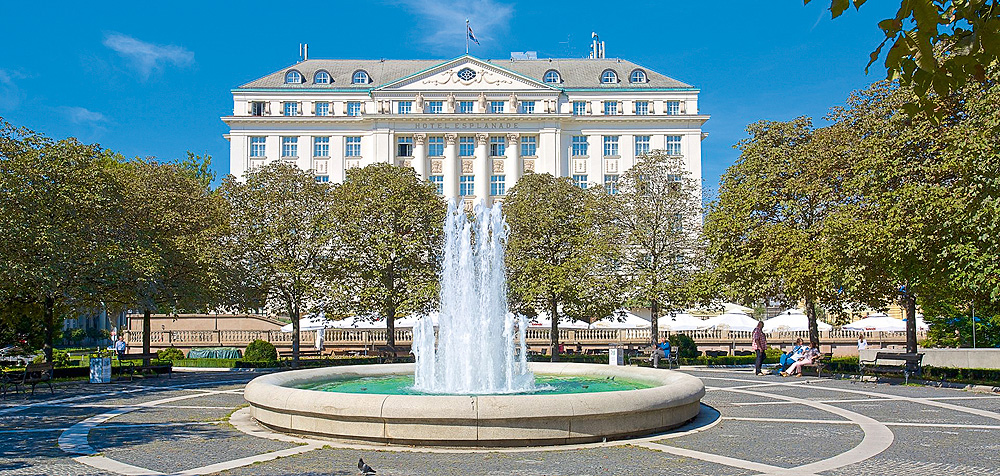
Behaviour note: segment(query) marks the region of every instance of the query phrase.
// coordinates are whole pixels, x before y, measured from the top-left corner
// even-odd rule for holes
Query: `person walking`
[[[765,354],[765,350],[767,346],[766,339],[763,330],[764,321],[759,321],[757,327],[753,330],[752,337],[752,350],[754,350],[756,354],[755,367],[755,373],[758,375],[765,375],[761,370]]]

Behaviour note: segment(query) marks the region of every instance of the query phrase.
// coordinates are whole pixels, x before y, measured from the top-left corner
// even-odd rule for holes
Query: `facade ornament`
[[[535,160],[531,159],[525,159],[524,162],[523,166],[525,174],[526,173],[531,173],[535,172]]]
[[[448,145],[453,145],[457,142],[458,138],[458,134],[454,133],[446,133],[444,136],[445,143]]]
[[[415,145],[422,145],[426,142],[427,135],[426,133],[415,133],[413,136]]]
[[[509,96],[510,107],[510,111],[513,112],[517,112],[518,110],[518,99],[515,93],[511,93],[510,98]]]
[[[423,93],[418,92],[415,97],[414,103],[416,108],[418,112],[423,112],[424,98],[422,94]]]
[[[450,112],[454,112],[456,111],[455,104],[456,106],[456,101],[455,97],[453,93],[449,93],[447,99],[448,111]]]
[[[476,141],[477,145],[484,145],[488,143],[489,139],[489,134],[487,133],[477,133],[475,137],[476,137]]]
[[[431,162],[431,174],[439,174],[443,173],[443,161],[439,159],[433,159]]]
[[[493,173],[498,174],[503,174],[504,172],[504,161],[495,159],[493,161]]]
[[[506,137],[508,142],[510,146],[515,146],[517,145],[519,141],[520,133],[516,133],[512,132],[513,133],[508,133]]]
[[[462,159],[462,174],[474,174],[474,161],[471,159]]]
[[[487,109],[487,101],[485,93],[481,92],[480,92],[478,100],[479,102],[479,112],[485,112]]]

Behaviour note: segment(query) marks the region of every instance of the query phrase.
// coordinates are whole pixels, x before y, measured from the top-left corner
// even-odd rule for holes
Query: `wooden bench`
[[[909,353],[877,352],[873,360],[859,360],[859,371],[861,380],[864,380],[865,375],[871,373],[897,373],[902,370],[906,384],[911,374],[920,374],[923,353]],[[889,361],[898,362],[895,364],[889,364],[884,362]],[[902,365],[898,364],[902,361]]]
[[[305,348],[300,347],[299,352],[299,359],[310,357],[308,358],[322,357],[321,351],[317,350],[313,347]],[[289,359],[293,357],[293,353],[292,349],[282,349],[278,351],[279,358],[289,358]]]
[[[815,359],[809,364],[804,364],[802,367],[803,369],[808,368],[815,368],[817,372],[817,376],[821,378],[823,369],[827,366],[832,358],[832,353],[822,353],[819,357]]]
[[[158,354],[154,353],[146,354],[127,354],[119,357],[120,371],[120,375],[128,372],[130,382],[137,372],[141,375],[148,371],[154,374],[159,370],[165,370],[168,374],[168,378],[172,378],[172,362],[163,363],[158,361]]]
[[[33,363],[26,365],[23,372],[18,372],[4,373],[2,385],[2,393],[4,397],[8,388],[13,386],[16,392],[20,390],[20,387],[30,385],[33,396],[36,385],[43,383],[47,384],[51,392],[55,393],[51,383],[54,367],[53,363]]]

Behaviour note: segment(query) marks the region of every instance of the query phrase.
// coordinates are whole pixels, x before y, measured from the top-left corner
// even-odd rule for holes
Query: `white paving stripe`
[[[666,445],[653,442],[637,443],[636,445],[684,457],[755,471],[767,474],[782,474],[788,471],[784,468],[720,455]],[[798,474],[802,476],[802,472]]]
[[[192,476],[208,474],[224,471],[257,463],[269,461],[279,458],[305,453],[322,447],[322,445],[314,444],[309,444],[286,449],[218,463],[175,473],[174,476]]]
[[[125,475],[148,476],[162,476],[165,474],[144,468],[127,464],[99,455],[94,455],[90,456],[83,456],[72,458],[77,462],[105,471]]]
[[[108,424],[101,427],[102,429],[117,428],[159,427],[170,426],[210,425],[224,423],[223,419],[213,421],[172,422],[162,423],[118,423]],[[60,428],[39,428],[8,430],[0,430],[0,434],[36,433],[58,431],[66,431],[72,427],[62,427]]]
[[[744,421],[750,421],[776,423],[815,424],[844,424],[853,425],[857,423],[847,420],[796,419],[769,418],[759,417],[723,417],[723,420]],[[943,422],[938,423],[920,422],[880,422],[885,425],[890,426],[925,427],[936,428],[967,429],[977,429],[1000,430],[1000,425],[958,424]]]

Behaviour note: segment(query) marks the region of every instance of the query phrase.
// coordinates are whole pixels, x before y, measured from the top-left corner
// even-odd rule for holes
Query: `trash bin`
[[[103,357],[95,355],[90,357],[90,383],[111,383],[111,378],[112,361],[111,357]]]
[[[610,345],[608,354],[609,358],[609,365],[616,366],[624,366],[624,349],[617,345]]]

